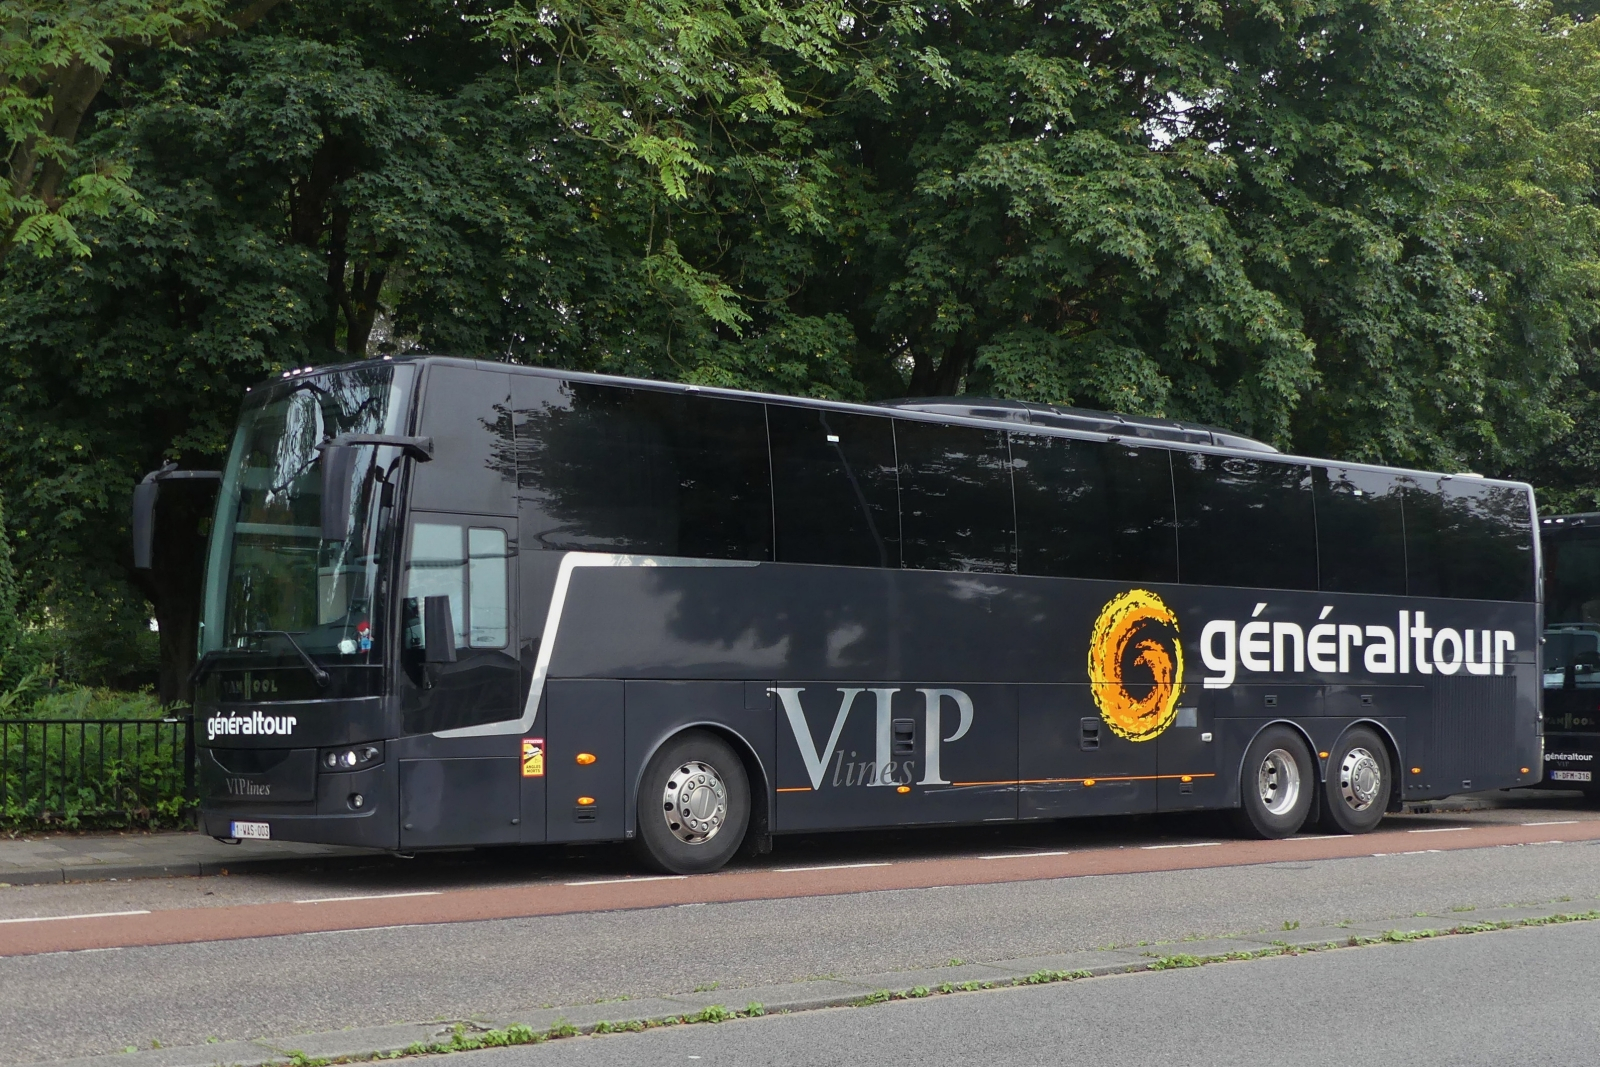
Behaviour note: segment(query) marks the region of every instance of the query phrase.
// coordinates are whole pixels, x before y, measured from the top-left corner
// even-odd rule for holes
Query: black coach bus
[[[1403,802],[1540,780],[1538,547],[1530,488],[1519,484],[1303,459],[1206,427],[969,398],[852,405],[427,356],[294,373],[251,391],[223,477],[210,546],[196,702],[204,831],[223,839],[276,838],[409,850],[494,844],[633,840],[649,863],[673,872],[706,871],[785,832],[1232,808],[1246,833],[1286,837],[1313,819],[1332,830],[1362,833]]]
[[[1561,789],[1582,789],[1592,797],[1600,798],[1595,777],[1595,763],[1600,751],[1600,513],[1546,517],[1541,520],[1541,540],[1544,554],[1545,634],[1543,665],[1546,787]]]

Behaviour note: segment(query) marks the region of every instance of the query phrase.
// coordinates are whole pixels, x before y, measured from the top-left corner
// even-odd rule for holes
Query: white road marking
[[[780,868],[774,869],[778,873],[796,873],[800,872],[878,867],[891,865],[886,861],[869,862],[808,866]]]
[[[1340,838],[1350,836],[1345,834],[1325,834],[1321,835],[1304,835],[1281,839],[1287,841],[1309,841]]]
[[[416,891],[398,893],[359,895],[304,899],[293,902],[297,904],[314,904],[332,902],[390,899],[441,895],[441,891]]]
[[[1153,850],[1179,848],[1206,847],[1220,845],[1222,842],[1199,842],[1197,843],[1183,843],[1142,846],[1140,847],[1145,850]]]
[[[977,857],[981,860],[998,860],[1070,855],[1072,853],[1064,851],[1050,851],[985,855]]]
[[[0,919],[0,924],[12,924],[112,917],[143,915],[151,914],[148,910],[131,910],[99,913],[86,913],[70,915],[22,918]]]
[[[1550,821],[1541,821],[1527,822],[1520,824],[1525,827],[1559,825],[1565,825],[1578,824],[1582,820],[1552,820]]]
[[[612,878],[577,881],[563,883],[567,886],[587,886],[636,882],[648,882],[664,880],[683,880],[689,876],[683,875],[660,875],[658,876],[645,876]]]
[[[1455,832],[1461,831],[1465,831],[1478,828],[1479,827],[1445,827],[1414,829],[1408,830],[1405,832],[1414,833]]]

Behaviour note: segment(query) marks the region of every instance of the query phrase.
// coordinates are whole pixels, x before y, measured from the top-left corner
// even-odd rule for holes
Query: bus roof
[[[911,398],[872,403],[858,403],[681,383],[433,354],[381,357],[396,362],[443,363],[604,385],[716,396],[866,414],[884,414],[886,410],[922,421],[1016,429],[1019,423],[1044,434],[1110,440],[1133,438],[1211,452],[1227,453],[1258,460],[1266,454],[1286,460],[1397,474],[1426,474],[1447,478],[1466,478],[1524,489],[1532,496],[1532,486],[1524,481],[1489,478],[1466,472],[1427,471],[1368,462],[1329,459],[1284,453],[1261,441],[1203,424],[1023,402],[975,397]],[[370,359],[284,372],[283,378],[371,366]],[[1589,517],[1600,526],[1600,512]]]

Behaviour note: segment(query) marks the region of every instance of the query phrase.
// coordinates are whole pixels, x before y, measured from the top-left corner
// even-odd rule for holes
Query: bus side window
[[[509,620],[508,612],[507,539],[504,531],[497,528],[466,528],[457,524],[418,522],[413,528],[411,556],[407,564],[406,648],[421,649],[423,642],[420,607],[427,596],[449,596],[456,648],[504,648],[508,642]]]
[[[1409,594],[1416,596],[1525,601],[1534,599],[1532,516],[1526,492],[1513,487],[1486,484],[1476,479],[1411,476],[1405,494],[1405,512]]]
[[[534,545],[539,548],[621,552],[726,559],[771,560],[772,508],[764,404],[518,375],[515,431],[520,504]]]
[[[1334,592],[1401,595],[1406,593],[1406,558],[1400,482],[1394,476],[1378,472],[1336,467],[1315,467],[1313,473],[1319,553],[1319,578],[1321,590]]]
[[[1169,452],[1165,450],[1013,432],[1010,437],[1017,511],[1019,572],[1025,574],[1141,582],[1176,582],[1177,558]]]
[[[468,529],[468,643],[474,648],[503,648],[507,645],[509,630],[507,556],[507,538],[504,530],[492,527],[484,528],[473,527]]]
[[[1179,530],[1180,577],[1184,583],[1315,590],[1317,586],[1317,548],[1310,469],[1307,465],[1201,453],[1177,453],[1172,457]]]
[[[900,566],[899,523],[893,428],[890,418],[811,409],[768,404],[768,429],[771,446],[777,559],[782,562],[885,567]]]
[[[898,419],[894,420],[899,471],[903,567],[915,569],[1001,573],[1013,571],[1014,526],[1007,443],[1003,432]]]
[[[511,418],[511,374],[461,366],[437,365],[429,368],[422,396],[419,433],[433,439],[434,460],[413,465],[412,505],[418,509],[501,515],[514,513],[513,491],[516,477]]]
[[[454,643],[458,648],[466,645],[466,590],[465,575],[467,562],[462,541],[463,527],[453,524],[418,522],[413,527],[411,555],[407,565],[408,576],[406,598],[420,606],[428,596],[448,596],[455,630]],[[412,612],[420,621],[414,637],[407,638],[417,649],[423,646],[419,612]]]

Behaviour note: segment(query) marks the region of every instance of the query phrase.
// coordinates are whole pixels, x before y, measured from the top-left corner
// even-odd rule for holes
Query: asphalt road
[[[1310,1067],[1355,1063],[1502,1067],[1521,1064],[1592,1066],[1600,1041],[1594,991],[1600,984],[1600,923],[1577,923],[1029,987],[591,1038],[465,1054],[464,1067],[542,1067],[546,1065],[714,1065],[872,1064],[876,1067],[967,1063],[1050,1066],[1112,1063]]]
[[[176,1045],[430,1018],[513,1017],[522,1008],[690,990],[715,982],[737,1004],[740,985],[941,964],[952,958],[983,961],[1190,936],[1281,928],[1282,923],[1390,918],[1437,910],[1554,900],[1592,901],[1600,891],[1600,843],[1572,842],[1070,878],[707,904],[13,957],[0,960],[0,1064],[109,1053],[127,1046]],[[1285,1013],[1308,1019],[1312,1000],[1288,999]]]

